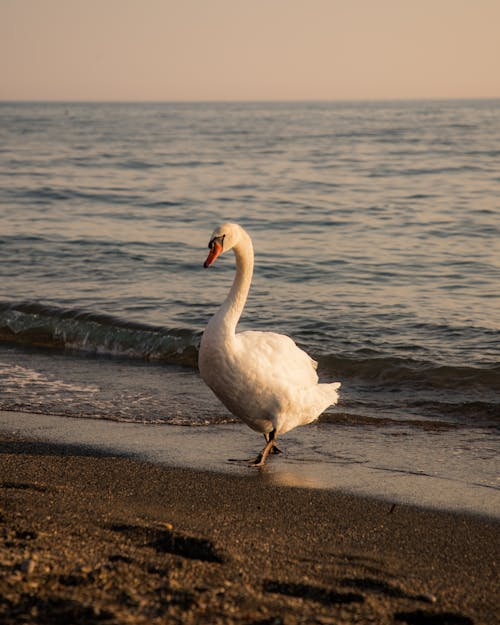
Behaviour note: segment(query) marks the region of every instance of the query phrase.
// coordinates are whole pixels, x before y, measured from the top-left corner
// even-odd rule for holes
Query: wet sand
[[[279,486],[316,488],[347,492],[364,497],[382,498],[386,501],[460,513],[482,514],[500,520],[500,491],[498,487],[498,464],[491,430],[446,431],[443,436],[431,428],[409,428],[403,425],[392,427],[351,427],[314,424],[293,430],[280,439],[280,446],[284,453],[267,464],[266,470],[258,474],[260,480]],[[28,439],[50,442],[68,446],[84,446],[109,455],[126,456],[155,464],[248,477],[249,472],[244,459],[254,458],[262,448],[262,438],[242,423],[199,427],[188,427],[160,424],[125,423],[104,419],[92,419],[0,410],[0,430]]]
[[[498,597],[499,522],[485,517],[428,510],[329,491],[279,486],[265,481],[257,469],[238,476],[162,466],[95,451],[91,448],[22,439],[4,433],[0,435],[0,622],[8,624],[27,623],[59,624],[126,623],[236,623],[240,624],[349,623],[467,624],[496,623],[500,608]]]

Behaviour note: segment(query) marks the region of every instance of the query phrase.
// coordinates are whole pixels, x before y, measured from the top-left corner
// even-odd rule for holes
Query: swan
[[[312,423],[329,406],[337,403],[339,383],[318,383],[317,363],[288,336],[272,332],[258,331],[247,331],[236,333],[236,327],[246,302],[252,278],[254,262],[253,246],[250,237],[242,227],[234,223],[225,223],[213,231],[208,247],[210,251],[204,265],[207,269],[223,253],[233,249],[236,261],[236,274],[228,296],[207,325],[202,336],[199,354],[199,369],[202,379],[229,410],[254,430],[264,434],[266,442],[265,447],[251,464],[255,466],[263,466],[269,453],[281,453],[276,444],[276,437],[298,426]]]

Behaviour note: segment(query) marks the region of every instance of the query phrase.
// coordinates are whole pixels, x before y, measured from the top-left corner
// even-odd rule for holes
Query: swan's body
[[[273,451],[275,437],[301,425],[311,423],[329,406],[337,402],[339,383],[319,384],[316,371],[317,363],[287,336],[271,332],[249,331],[236,333],[236,327],[246,301],[253,273],[253,249],[250,237],[239,225],[227,223],[215,230],[209,244],[210,252],[204,267],[210,266],[223,251],[233,249],[236,259],[236,275],[229,294],[223,304],[209,322],[202,337],[199,358],[199,367],[202,378],[227,408],[253,429],[265,435],[267,444],[255,464],[263,464],[268,453]]]

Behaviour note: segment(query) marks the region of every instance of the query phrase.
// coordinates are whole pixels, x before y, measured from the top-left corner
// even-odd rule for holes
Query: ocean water
[[[329,457],[329,441],[347,431],[360,434],[377,429],[377,445],[386,445],[396,426],[410,433],[432,431],[445,449],[452,449],[458,430],[462,447],[470,441],[471,459],[463,458],[465,480],[469,472],[492,488],[500,487],[494,467],[499,447],[500,391],[500,101],[429,101],[372,103],[199,103],[131,104],[0,103],[0,409],[155,424],[215,427],[235,421],[202,383],[195,368],[202,329],[230,289],[235,265],[229,253],[208,270],[202,269],[212,228],[224,221],[236,221],[245,227],[254,241],[256,260],[253,284],[240,327],[286,333],[318,360],[322,379],[342,382],[341,400],[318,421],[325,448],[316,441],[317,459]],[[293,439],[300,457],[300,432]]]

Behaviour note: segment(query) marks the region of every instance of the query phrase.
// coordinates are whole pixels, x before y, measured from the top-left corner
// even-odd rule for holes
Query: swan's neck
[[[226,299],[212,319],[210,324],[219,333],[223,334],[225,340],[230,340],[234,337],[237,324],[240,318],[246,302],[252,278],[254,261],[253,248],[250,237],[243,230],[239,241],[233,248],[236,261],[236,274],[230,291]]]

